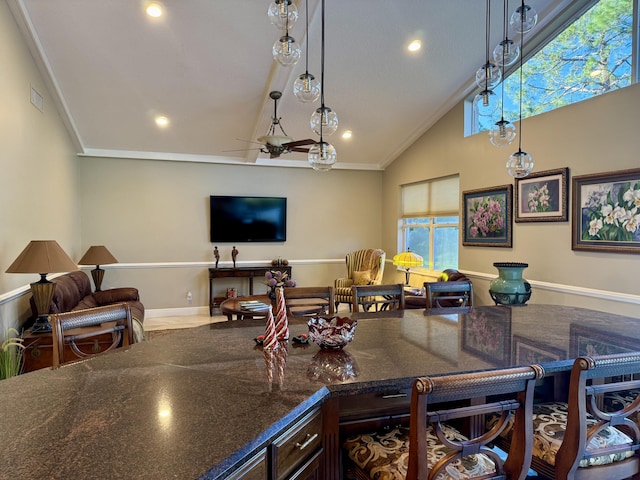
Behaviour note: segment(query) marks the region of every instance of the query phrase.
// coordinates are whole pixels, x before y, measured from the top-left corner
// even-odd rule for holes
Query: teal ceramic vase
[[[489,293],[496,304],[507,305],[523,305],[531,298],[531,285],[522,276],[523,270],[528,267],[528,263],[506,262],[496,262],[492,265],[498,269],[499,276],[490,282],[490,286]]]

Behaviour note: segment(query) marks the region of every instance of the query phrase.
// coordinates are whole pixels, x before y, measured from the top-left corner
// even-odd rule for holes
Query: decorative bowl
[[[312,317],[308,322],[309,332],[309,338],[323,349],[335,349],[344,347],[353,339],[358,322],[347,317],[329,316]]]

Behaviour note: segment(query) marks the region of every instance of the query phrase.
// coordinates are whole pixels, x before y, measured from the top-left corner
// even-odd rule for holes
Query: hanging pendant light
[[[272,52],[274,59],[284,67],[294,65],[299,61],[301,54],[301,50],[298,44],[296,43],[294,38],[289,35],[289,16],[285,14],[285,35],[281,36],[273,45]],[[291,7],[287,2],[291,3],[291,0],[280,0],[280,6],[284,5],[287,9]]]
[[[512,65],[516,62],[520,54],[520,48],[514,41],[508,38],[508,0],[504,0],[503,9],[503,26],[504,38],[495,48],[493,52],[493,59],[496,64],[503,67]]]
[[[523,54],[520,57],[520,87],[519,110],[519,146],[518,151],[510,156],[506,164],[507,171],[513,178],[525,178],[533,169],[534,163],[533,158],[529,153],[522,151],[522,104],[523,66]],[[521,34],[520,43],[521,54],[523,50],[523,41],[524,35]],[[524,0],[522,0],[522,4],[521,8],[524,12]],[[523,15],[520,22],[524,23],[525,19]]]
[[[485,41],[486,53],[486,63],[476,71],[475,79],[477,84],[481,91],[474,99],[473,104],[473,108],[476,116],[486,116],[493,117],[497,111],[498,105],[497,98],[492,89],[499,84],[502,78],[501,68],[490,62],[489,55],[490,27],[490,0],[486,1],[486,37]]]
[[[314,111],[311,117],[310,124],[311,128],[316,134],[321,135],[322,132],[327,135],[334,134],[338,127],[338,118],[336,113],[331,110],[332,109],[323,105]]]
[[[294,94],[298,100],[304,103],[311,103],[316,101],[320,95],[320,85],[313,75],[308,72],[309,33],[308,8],[308,0],[305,0],[306,32],[307,37],[306,42],[305,67],[305,73],[301,75],[294,81],[293,88]]]
[[[298,17],[298,13],[296,5],[290,0],[273,0],[269,6],[268,11],[268,16],[272,25],[273,25],[280,30],[284,30],[295,23]]]
[[[337,153],[334,147],[323,139],[323,122],[319,121],[319,134],[320,138],[318,142],[311,146],[308,153],[308,161],[312,168],[317,171],[326,171],[330,170],[337,160]],[[331,112],[324,104],[324,89],[325,85],[324,78],[325,37],[325,0],[322,0],[321,49],[321,77],[320,88],[321,106],[319,110],[324,111],[325,109]],[[335,116],[335,125],[337,129],[337,116]],[[313,129],[313,114],[311,122]]]
[[[501,119],[493,125],[489,132],[490,142],[494,145],[500,147],[504,147],[512,143],[516,136],[516,130],[514,125],[510,122],[504,119],[504,82],[501,91]],[[503,21],[503,25],[505,40],[507,40],[507,22],[508,0],[504,0]],[[503,79],[504,77],[504,68],[506,64],[505,57],[507,53],[505,49],[501,49],[502,55],[501,62],[496,62],[503,66]]]
[[[521,6],[515,10],[510,19],[510,24],[515,32],[522,34],[527,33],[537,25],[538,16],[536,10],[522,2]]]

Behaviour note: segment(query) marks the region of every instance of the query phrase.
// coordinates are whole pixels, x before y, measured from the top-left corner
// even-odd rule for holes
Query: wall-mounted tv
[[[210,239],[212,243],[221,242],[235,243],[248,242],[286,242],[286,227],[287,199],[282,197],[223,196],[210,196]]]

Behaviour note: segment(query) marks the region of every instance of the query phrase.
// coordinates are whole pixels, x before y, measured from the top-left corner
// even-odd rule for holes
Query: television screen
[[[286,198],[278,197],[210,196],[210,239],[212,243],[219,242],[286,242]]]

